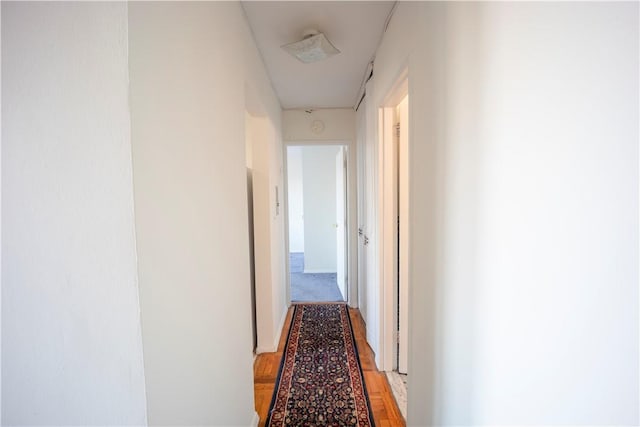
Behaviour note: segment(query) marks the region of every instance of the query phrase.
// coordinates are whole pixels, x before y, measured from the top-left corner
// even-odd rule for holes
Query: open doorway
[[[290,297],[292,302],[331,302],[348,300],[347,271],[347,237],[346,233],[347,215],[347,147],[343,145],[289,145],[286,150],[287,180],[289,271]]]
[[[408,326],[409,320],[409,242],[410,236],[409,221],[409,114],[408,81],[405,76],[394,88],[380,110],[382,155],[381,171],[382,181],[381,189],[383,202],[381,207],[382,225],[382,267],[384,303],[384,367],[400,410],[406,419],[409,340]]]
[[[394,294],[396,300],[395,323],[394,328],[397,332],[396,361],[391,377],[393,382],[392,388],[395,392],[401,411],[406,420],[407,385],[408,371],[408,321],[409,289],[408,274],[409,270],[408,255],[409,228],[408,217],[409,204],[408,169],[408,96],[405,96],[401,102],[395,107],[395,133],[394,138],[395,146],[394,150],[397,157],[397,171],[395,175],[396,194],[397,226],[395,235],[397,252],[397,267]]]

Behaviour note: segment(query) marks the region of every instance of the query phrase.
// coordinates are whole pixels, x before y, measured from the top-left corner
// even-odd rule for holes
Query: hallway
[[[366,329],[358,309],[349,308],[349,312],[353,326],[354,333],[367,389],[373,413],[375,425],[380,426],[398,427],[406,425],[394,398],[384,373],[377,370],[371,349],[366,341]],[[289,309],[278,347],[278,351],[274,353],[265,353],[257,355],[254,362],[254,383],[255,409],[260,418],[260,427],[264,427],[273,393],[290,324],[293,307]]]
[[[383,371],[408,372],[407,423],[412,426],[539,425],[639,425],[640,421],[640,23],[640,2],[265,1],[69,2],[0,1],[1,39],[1,344],[0,425],[217,426],[257,427],[269,405],[290,314],[289,252],[305,252],[308,272],[334,272],[352,317],[377,427],[403,424]],[[311,250],[288,246],[288,146],[337,145],[346,151],[328,160],[346,196],[310,209],[330,213],[314,231],[340,240],[335,269],[315,267]]]

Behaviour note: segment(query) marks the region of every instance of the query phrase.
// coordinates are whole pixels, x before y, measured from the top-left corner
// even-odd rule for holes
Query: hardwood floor
[[[349,312],[353,327],[368,394],[373,412],[374,422],[377,427],[405,426],[405,422],[399,410],[386,377],[384,373],[376,369],[373,352],[366,341],[365,325],[358,310],[350,308]],[[276,379],[290,324],[293,308],[290,307],[281,336],[277,353],[264,353],[257,356],[254,363],[254,390],[256,411],[260,418],[260,427],[264,426],[271,401]]]

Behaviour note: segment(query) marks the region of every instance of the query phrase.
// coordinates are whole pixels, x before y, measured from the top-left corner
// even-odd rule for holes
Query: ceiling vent
[[[286,51],[304,63],[311,63],[323,60],[341,52],[332,45],[322,32],[321,34],[316,30],[308,30],[304,32],[304,38],[300,41],[280,46]]]

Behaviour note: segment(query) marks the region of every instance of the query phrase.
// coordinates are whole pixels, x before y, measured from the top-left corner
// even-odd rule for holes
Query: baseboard
[[[278,349],[273,349],[273,348],[268,346],[264,347],[260,347],[260,346],[256,348],[256,354],[268,353],[272,353],[276,351]]]
[[[281,336],[284,324],[288,311],[288,307],[285,307],[278,325],[276,329],[276,333],[274,337],[274,341],[271,346],[267,346],[263,347],[258,346],[256,349],[256,354],[277,352],[278,346]]]
[[[268,346],[260,347],[261,346],[256,347],[256,355],[264,353],[274,353],[279,350],[278,349],[277,347],[274,347],[270,345],[266,345]]]
[[[259,425],[259,421],[260,421],[258,413],[254,411],[254,413],[252,421],[250,426],[253,427],[258,427]]]
[[[335,274],[336,272],[337,271],[332,271],[320,269],[304,269],[304,273],[307,274],[326,273],[331,273]]]

